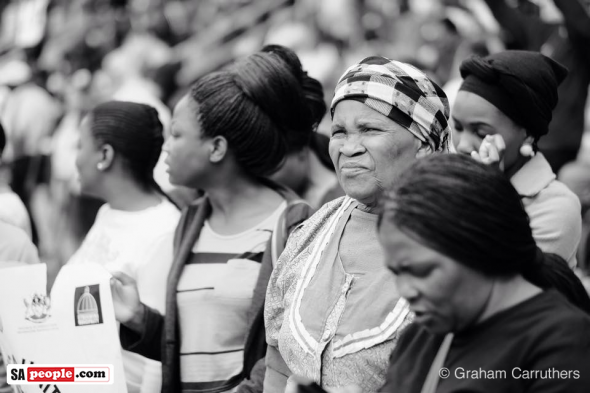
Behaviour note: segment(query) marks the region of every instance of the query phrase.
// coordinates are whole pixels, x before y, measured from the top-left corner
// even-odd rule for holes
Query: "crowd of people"
[[[0,267],[24,263],[47,263],[50,284],[63,264],[101,264],[112,274],[111,289],[120,338],[128,392],[335,392],[586,392],[590,381],[590,136],[590,29],[590,2],[583,0],[296,1],[26,0],[0,3],[3,30],[0,45]],[[0,392],[10,391],[0,371]]]

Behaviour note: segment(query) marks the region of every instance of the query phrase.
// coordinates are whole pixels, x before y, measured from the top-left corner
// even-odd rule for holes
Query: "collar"
[[[551,183],[556,177],[549,164],[541,152],[537,152],[534,157],[525,164],[518,172],[514,174],[510,180],[513,185],[521,197],[534,197]]]

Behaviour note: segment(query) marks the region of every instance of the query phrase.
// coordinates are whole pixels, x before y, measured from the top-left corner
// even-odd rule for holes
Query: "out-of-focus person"
[[[163,129],[156,110],[149,105],[119,101],[110,101],[94,107],[81,123],[79,143],[76,161],[82,193],[107,202],[99,210],[95,221],[80,247],[67,263],[98,263],[110,270],[124,272],[136,281],[140,298],[144,303],[163,313],[165,308],[166,282],[172,262],[174,232],[181,213],[162,193],[153,177],[153,170],[159,157],[164,142]],[[161,363],[128,351],[123,351],[123,362],[128,391],[138,393],[158,393],[161,388]]]
[[[2,160],[2,156],[6,143],[6,137],[1,122],[0,125],[0,220],[18,227],[20,228],[31,238],[32,234],[31,229],[31,221],[27,210],[24,204],[18,195],[11,190],[10,183],[10,177],[11,177],[9,165]]]
[[[27,234],[20,228],[11,224],[6,223],[0,219],[0,275],[3,268],[19,266],[21,264],[32,264],[40,262],[37,250]],[[8,385],[6,371],[2,354],[0,352],[0,393],[13,393],[12,385]]]
[[[8,96],[0,109],[0,120],[3,124],[7,139],[6,146],[3,156],[3,161],[10,163],[11,173],[11,188],[18,195],[25,205],[32,219],[31,223],[32,227],[33,242],[40,244],[39,233],[36,227],[40,224],[44,217],[40,216],[44,213],[34,209],[33,198],[39,184],[48,182],[50,166],[48,157],[51,137],[62,112],[60,104],[42,87],[34,79],[14,88]],[[31,116],[31,108],[35,108],[35,115]]]

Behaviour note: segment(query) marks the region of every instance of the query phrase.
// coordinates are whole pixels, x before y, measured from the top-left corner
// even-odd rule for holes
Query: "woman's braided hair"
[[[97,144],[109,144],[122,159],[131,176],[146,190],[154,190],[168,197],[154,180],[153,171],[159,159],[164,141],[163,128],[158,116],[156,109],[148,105],[137,103],[121,101],[110,101],[97,105],[89,114],[91,123],[90,130],[93,138]]]
[[[236,62],[226,70],[211,73],[201,78],[193,85],[190,96],[198,105],[198,114],[204,137],[224,136],[227,140],[229,147],[244,170],[252,176],[260,178],[273,173],[282,163],[288,150],[289,141],[287,135],[295,133],[308,134],[313,127],[314,119],[306,101],[300,81],[287,64],[272,53],[259,52]]]
[[[557,255],[544,253],[537,247],[530,225],[529,218],[523,206],[519,195],[505,175],[497,168],[479,163],[466,155],[434,155],[418,160],[401,175],[390,194],[383,201],[382,220],[387,220],[422,243],[462,264],[491,277],[506,277],[519,274],[535,285],[544,288],[555,288],[580,308],[590,313],[590,299],[582,284],[563,259]]]

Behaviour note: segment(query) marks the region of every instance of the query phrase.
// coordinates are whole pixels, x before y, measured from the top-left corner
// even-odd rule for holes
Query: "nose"
[[[461,154],[470,155],[474,151],[478,151],[481,144],[481,139],[477,136],[469,132],[463,131],[464,132],[459,132],[453,131],[453,141],[455,145],[456,151]]]
[[[403,275],[396,275],[396,281],[399,293],[404,298],[410,303],[411,303],[417,299],[419,295],[419,291],[412,285],[409,279]]]
[[[364,146],[361,142],[360,137],[355,135],[351,135],[344,140],[339,150],[341,154],[346,156],[351,157],[362,154],[366,152],[366,148]]]
[[[165,140],[163,147],[162,146],[163,151],[169,154],[170,150],[169,152],[170,137],[167,137]]]

